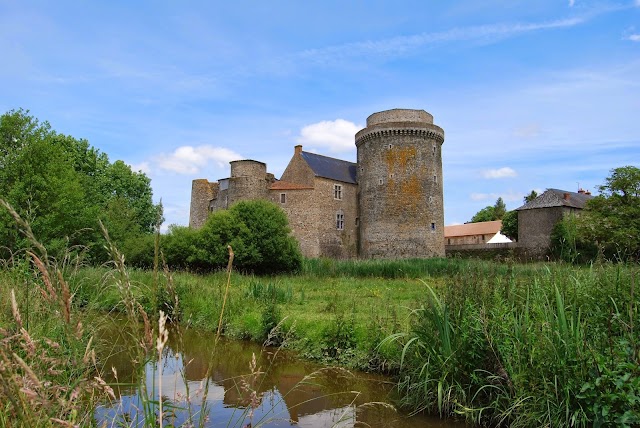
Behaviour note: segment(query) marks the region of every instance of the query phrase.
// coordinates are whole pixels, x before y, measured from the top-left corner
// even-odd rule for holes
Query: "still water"
[[[158,400],[160,370],[165,426],[244,427],[354,427],[358,426],[411,428],[418,427],[460,428],[466,425],[419,415],[411,417],[390,407],[392,384],[387,377],[326,367],[296,359],[294,353],[274,348],[262,348],[254,343],[224,340],[215,343],[215,335],[190,329],[172,329],[161,361],[147,362],[144,372],[144,385],[151,400]],[[142,426],[144,417],[141,382],[132,366],[130,356],[125,350],[137,345],[128,339],[118,322],[102,330],[101,341],[104,354],[106,381],[113,386],[118,401],[97,407],[95,414],[97,420],[110,426]],[[251,364],[255,355],[255,365]]]

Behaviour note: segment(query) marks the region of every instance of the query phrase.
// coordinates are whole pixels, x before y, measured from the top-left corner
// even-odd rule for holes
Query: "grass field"
[[[89,357],[92,317],[107,312],[121,312],[139,321],[162,310],[176,323],[216,332],[223,303],[222,330],[226,336],[288,346],[313,359],[354,368],[388,372],[397,375],[405,407],[444,415],[459,413],[475,424],[529,426],[541,423],[548,426],[634,426],[640,422],[640,339],[636,325],[638,314],[638,265],[607,264],[584,266],[561,264],[522,264],[454,259],[398,261],[355,261],[307,260],[299,274],[265,277],[223,272],[205,275],[169,271],[149,272],[127,269],[115,262],[114,268],[51,267],[50,281],[58,297],[46,297],[47,283],[43,270],[25,263],[0,271],[0,286],[3,296],[15,292],[15,305],[3,298],[0,316],[4,364],[10,364],[17,380],[25,375],[25,366],[34,367],[50,377],[34,353],[29,354],[29,341],[20,335],[19,324],[33,336],[65,343],[64,355],[54,355],[58,362],[85,361],[80,370],[59,372],[53,381],[60,383],[62,397],[71,393],[63,385],[76,385],[79,377],[87,382],[87,392],[96,387]],[[57,407],[55,417],[68,421],[73,413]],[[17,383],[5,383],[2,394],[15,393]],[[15,353],[23,358],[24,365],[11,356]],[[19,323],[14,306],[21,310]],[[11,426],[4,423],[0,412],[0,426]]]

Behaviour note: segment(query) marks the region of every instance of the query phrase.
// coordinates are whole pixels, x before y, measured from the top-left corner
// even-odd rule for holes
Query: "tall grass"
[[[563,265],[550,265],[522,275],[517,267],[505,278],[499,270],[480,279],[478,271],[473,269],[462,272],[438,288],[425,285],[425,304],[413,312],[410,332],[388,336],[385,342],[396,342],[402,349],[402,365],[399,387],[403,394],[403,403],[417,411],[425,409],[443,414],[461,414],[477,424],[520,426],[631,426],[640,423],[640,366],[637,330],[634,325],[637,314],[636,282],[638,266],[602,265],[580,268]]]

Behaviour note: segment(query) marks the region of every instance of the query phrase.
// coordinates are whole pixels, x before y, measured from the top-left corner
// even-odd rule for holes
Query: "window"
[[[356,217],[355,220],[355,225],[356,227],[359,226],[359,217]]]
[[[433,148],[433,153],[435,156],[436,152],[436,146],[434,143]]]
[[[342,187],[343,186],[335,184],[337,185],[334,185],[334,199],[336,199],[341,200],[342,198]]]
[[[388,147],[390,149],[392,149],[392,144],[389,144]]]
[[[431,224],[431,231],[435,231],[436,229],[436,225],[433,221]]]
[[[430,203],[434,202],[433,201],[433,197],[431,196],[429,196],[428,201]]]
[[[344,228],[344,215],[342,212],[338,212],[336,215],[336,229],[339,230],[343,230]]]
[[[437,183],[437,175],[434,175],[433,178],[434,183]]]
[[[379,185],[383,185],[384,182],[383,179],[379,179]]]
[[[280,202],[281,204],[285,204],[286,202],[286,193],[281,193],[280,196]]]

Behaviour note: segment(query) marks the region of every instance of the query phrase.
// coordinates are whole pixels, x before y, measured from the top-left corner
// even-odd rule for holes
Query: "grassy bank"
[[[405,405],[413,409],[448,414],[460,414],[479,424],[525,426],[541,424],[552,426],[631,426],[640,423],[639,333],[636,326],[638,311],[638,265],[603,265],[580,267],[562,264],[518,264],[456,259],[397,261],[356,261],[306,260],[299,274],[263,277],[232,273],[222,324],[225,336],[285,344],[312,359],[372,370],[397,373]],[[134,311],[152,314],[161,309],[183,324],[215,332],[219,319],[228,276],[223,272],[206,275],[128,270],[129,295],[141,307]],[[75,315],[80,318],[107,311],[131,312],[123,295],[121,271],[85,267],[67,276]],[[38,301],[37,287],[27,285],[34,282],[32,270],[15,268],[1,272],[0,280],[3,296],[15,289],[19,308],[30,308],[21,318],[44,335],[64,331],[72,332],[57,311]],[[0,320],[3,327],[15,328],[15,317],[9,304],[4,301]],[[58,324],[45,321],[44,313],[61,318]],[[76,345],[73,352],[84,354],[84,348]]]

